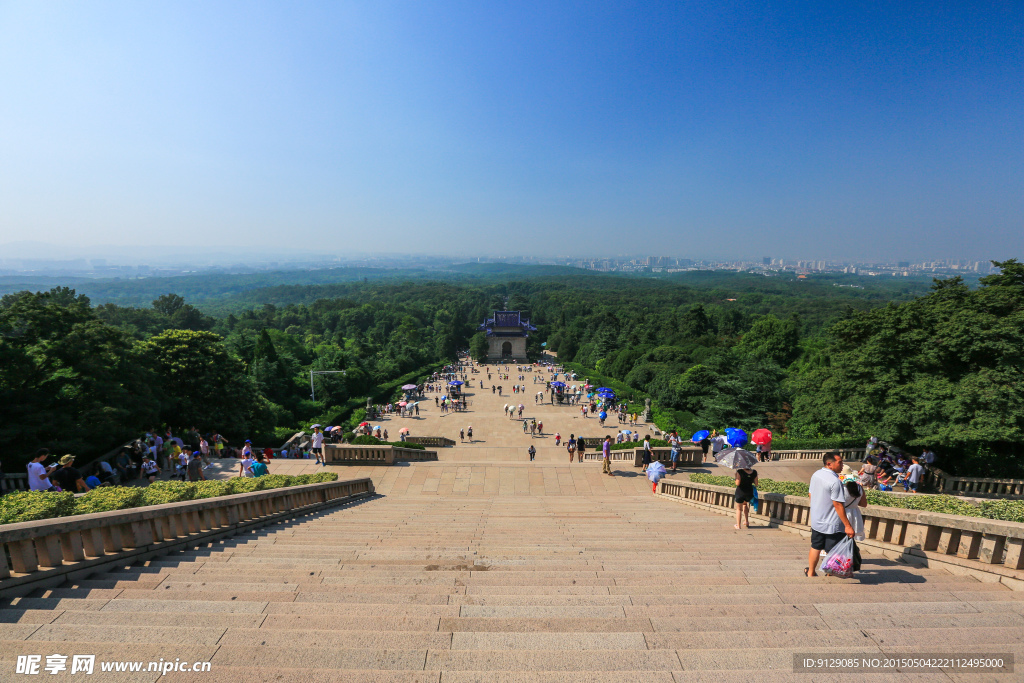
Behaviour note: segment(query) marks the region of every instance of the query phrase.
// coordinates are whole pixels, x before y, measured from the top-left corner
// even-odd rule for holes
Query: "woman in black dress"
[[[750,503],[754,497],[754,488],[758,482],[758,472],[753,469],[746,468],[736,470],[736,478],[735,476],[736,489],[734,499],[736,504],[737,516],[737,521],[733,528],[740,529],[744,522],[746,527],[749,528],[749,515]]]

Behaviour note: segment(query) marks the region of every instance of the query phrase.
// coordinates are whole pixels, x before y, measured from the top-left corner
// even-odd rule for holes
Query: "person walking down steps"
[[[613,476],[610,466],[611,437],[607,434],[602,445],[602,449],[603,473]]]
[[[529,455],[531,463],[533,461],[534,461],[536,453],[536,448],[531,444],[528,450]]]

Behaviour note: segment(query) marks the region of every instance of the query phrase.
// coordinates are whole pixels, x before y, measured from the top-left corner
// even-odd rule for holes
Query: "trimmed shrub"
[[[236,477],[227,481],[228,489],[225,495],[229,495],[252,492],[261,489],[259,482],[259,478],[250,478]]]
[[[618,450],[643,449],[643,439],[639,440],[641,441],[618,444],[613,443],[610,450]],[[668,447],[668,442],[664,440],[651,439],[650,442],[652,448],[661,447]]]
[[[398,447],[421,450],[427,449],[424,445],[405,442],[396,442],[384,441],[368,435],[360,435],[351,439],[350,445],[360,445],[379,446],[388,445]]]
[[[144,505],[156,505],[193,500],[195,489],[193,483],[177,481],[162,481],[153,483],[144,489]]]
[[[145,494],[146,489],[138,487],[130,487],[118,486],[116,487],[98,487],[75,500],[75,506],[74,515],[87,514],[126,509],[138,507],[144,504]]]
[[[0,498],[0,524],[5,524],[46,519],[74,514],[75,502],[74,495],[69,492],[12,492]]]
[[[229,494],[229,485],[227,481],[210,480],[193,482],[194,492],[193,499],[200,499],[211,498]]]
[[[288,487],[294,485],[294,476],[277,474],[269,474],[258,478],[261,484],[261,490]]]

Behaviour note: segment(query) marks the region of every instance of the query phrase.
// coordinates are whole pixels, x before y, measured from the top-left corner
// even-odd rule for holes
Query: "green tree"
[[[252,420],[258,407],[258,395],[241,362],[229,355],[221,337],[210,332],[182,330],[167,330],[145,342],[145,351],[160,378],[159,382],[165,396],[165,403],[162,412],[165,422],[174,426],[198,426],[202,429],[217,429],[229,434],[242,435],[253,426]]]
[[[486,362],[489,348],[488,341],[485,332],[478,332],[470,339],[470,349],[471,357],[478,362]]]

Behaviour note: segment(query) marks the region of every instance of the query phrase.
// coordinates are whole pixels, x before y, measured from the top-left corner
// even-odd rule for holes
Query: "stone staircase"
[[[546,437],[523,436],[520,422],[502,417],[503,398],[478,389],[470,412],[443,415],[424,402],[420,420],[386,419],[392,433],[407,424],[419,435],[458,437],[459,427],[473,424],[475,442],[438,449],[440,462],[330,468],[344,477],[372,476],[379,495],[329,511],[65,585],[0,603],[0,681],[33,680],[13,673],[17,655],[95,654],[98,660],[212,662],[209,673],[97,673],[82,680],[312,683],[339,681],[525,682],[742,681],[1022,680],[1019,674],[793,674],[793,653],[825,653],[835,656],[863,653],[1024,653],[1024,593],[937,568],[918,568],[868,554],[856,579],[803,578],[808,542],[790,531],[762,527],[735,531],[732,518],[651,495],[650,483],[633,467],[616,466],[615,476],[602,475],[599,461],[569,464],[564,450],[555,448],[550,433],[597,435],[596,423],[563,406],[528,406],[545,424]],[[294,474],[322,470],[309,461],[274,460],[270,471]],[[531,464],[524,453],[530,443],[538,444],[538,459]],[[228,477],[233,461],[209,470]]]
[[[18,654],[97,654],[97,659],[211,661],[211,672],[199,674],[104,674],[96,680],[295,681],[558,681],[827,680],[819,675],[791,673],[793,652],[866,653],[979,652],[1024,654],[1024,594],[938,569],[919,569],[869,555],[857,580],[802,578],[807,543],[793,532],[766,528],[735,531],[727,517],[652,497],[505,497],[377,496],[304,521],[269,527],[207,547],[169,556],[7,602],[0,615],[2,681]]]

